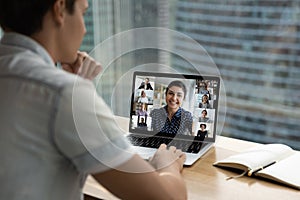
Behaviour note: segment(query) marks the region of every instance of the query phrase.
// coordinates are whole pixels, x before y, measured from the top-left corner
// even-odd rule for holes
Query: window
[[[300,2],[296,0],[232,0],[226,1],[216,0],[103,0],[101,1],[90,1],[91,8],[86,20],[89,25],[87,37],[82,46],[83,50],[90,51],[98,44],[117,33],[143,27],[162,27],[177,31],[192,38],[205,48],[219,69],[226,89],[227,105],[226,120],[221,134],[227,136],[265,143],[278,142],[287,144],[300,150],[300,91],[300,56]],[[119,79],[131,69],[142,64],[153,63],[162,63],[182,71],[191,72],[190,64],[179,55],[176,55],[156,49],[139,49],[117,57],[109,66],[105,66],[107,70],[98,87],[99,92],[116,113],[125,116],[129,114],[127,102],[130,98],[121,93],[119,97],[125,100],[123,105],[113,105],[112,91]],[[198,52],[184,40],[172,38],[171,44],[179,50],[188,54],[193,61],[197,62]],[[109,54],[114,54],[118,49],[117,44]],[[160,36],[161,41],[171,40]],[[124,87],[130,87],[130,83],[124,83]],[[137,41],[133,38],[132,43]]]

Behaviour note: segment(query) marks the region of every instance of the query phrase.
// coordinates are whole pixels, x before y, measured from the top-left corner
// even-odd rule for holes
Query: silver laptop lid
[[[196,140],[208,142],[215,142],[216,136],[217,117],[220,85],[220,78],[215,76],[186,75],[178,74],[150,72],[142,72],[136,71],[133,75],[132,93],[130,113],[129,132],[136,134],[150,136],[158,136],[183,139],[192,141]],[[169,108],[174,108],[176,111],[176,107],[180,108],[174,113],[172,118],[168,118]],[[172,100],[170,99],[173,95],[177,96]]]

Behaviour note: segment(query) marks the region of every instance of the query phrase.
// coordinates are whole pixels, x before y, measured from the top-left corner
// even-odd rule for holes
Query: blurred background
[[[90,9],[86,19],[87,28],[88,32],[82,45],[82,50],[89,52],[98,44],[118,33],[135,28],[148,27],[163,27],[178,31],[192,38],[204,47],[217,66],[225,85],[227,101],[227,108],[225,124],[221,135],[265,143],[278,142],[285,143],[300,151],[300,0],[294,0],[145,0],[95,0],[90,2]],[[110,72],[106,74],[100,89],[102,94],[109,105],[111,90],[122,75],[135,66],[151,63],[159,63],[167,65],[183,73],[193,73],[193,68],[183,59],[176,55],[156,49],[141,49],[123,55],[109,65]],[[166,34],[158,35],[158,45],[171,45],[179,51],[185,52],[197,64],[197,53],[188,42],[173,37],[171,41]],[[119,105],[119,113],[125,116],[129,115],[124,105]],[[119,47],[117,43],[113,52],[106,52],[112,54],[118,51]],[[120,98],[127,99],[120,94]]]

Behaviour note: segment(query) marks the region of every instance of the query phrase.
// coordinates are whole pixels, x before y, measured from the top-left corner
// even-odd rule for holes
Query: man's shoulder
[[[79,76],[73,74],[65,71],[61,69],[51,68],[53,69],[48,68],[50,69],[44,69],[40,70],[40,71],[36,77],[36,79],[37,79],[55,87],[62,88],[62,87],[71,86],[76,85],[74,84],[79,83],[87,81]]]
[[[58,89],[61,89],[66,87],[75,85],[76,83],[80,83],[85,81],[86,80],[78,76],[65,71],[61,69],[58,69],[54,67],[48,67],[41,66],[39,67],[34,69],[28,73],[22,74],[15,74],[16,77],[41,84],[41,86],[45,86]]]
[[[15,82],[15,84],[30,85],[35,85],[40,88],[44,88],[48,90],[52,90],[52,92],[56,92],[60,93],[66,89],[72,91],[75,85],[79,86],[80,85],[88,85],[84,83],[92,84],[92,82],[84,79],[78,76],[65,71],[61,69],[58,69],[53,66],[42,66],[42,65],[37,67],[27,68],[28,72],[23,69],[21,70],[16,69],[16,70],[5,74],[1,74],[1,76],[7,79]]]
[[[67,72],[61,69],[56,68],[51,58],[43,48],[37,45],[33,42],[27,38],[20,35],[11,35],[7,34],[6,37],[7,42],[4,44],[0,43],[0,64],[1,68],[0,75],[3,78],[10,79],[14,79],[23,82],[27,82],[38,83],[42,87],[46,85],[55,88],[59,88],[79,82],[85,80],[75,75]],[[24,37],[21,39],[28,40],[24,48],[22,45],[10,45],[9,42],[16,43],[12,38],[18,37]]]
[[[64,71],[60,69],[55,68],[55,66],[50,66],[43,63],[36,63],[31,66],[27,66],[25,62],[22,66],[22,62],[19,62],[15,65],[6,67],[6,65],[0,74],[2,78],[19,80],[25,82],[30,82],[34,83],[35,82],[41,84],[41,86],[46,85],[53,87],[60,87],[66,84],[70,84],[76,82],[74,81],[79,80],[76,76]],[[2,67],[3,65],[0,62],[0,64]]]

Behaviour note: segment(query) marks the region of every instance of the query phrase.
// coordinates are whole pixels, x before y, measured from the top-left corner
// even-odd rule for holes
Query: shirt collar
[[[31,38],[27,36],[18,33],[12,32],[8,32],[10,33],[4,33],[4,34],[0,42],[1,44],[18,47],[20,48],[24,48],[29,50],[36,54],[38,54],[45,62],[54,66],[54,63],[52,59],[49,54],[44,47],[43,47],[37,42]]]

